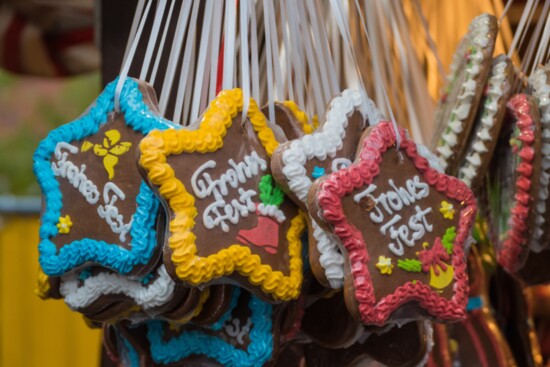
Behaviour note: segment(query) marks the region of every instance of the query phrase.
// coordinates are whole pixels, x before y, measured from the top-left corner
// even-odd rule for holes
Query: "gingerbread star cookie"
[[[355,157],[358,143],[362,133],[369,123],[367,116],[371,115],[373,120],[379,115],[371,100],[365,100],[359,91],[347,90],[332,100],[325,117],[319,128],[312,133],[280,145],[276,150],[272,158],[271,166],[275,180],[279,183],[285,192],[304,210],[308,210],[307,197],[309,189],[315,179],[334,172],[349,165]],[[333,288],[341,288],[343,283],[343,258],[337,247],[338,239],[320,227],[309,219],[310,228],[309,235],[309,251],[310,261],[315,277],[324,285]]]
[[[493,59],[492,66],[487,84],[482,98],[480,102],[480,107],[474,120],[474,125],[464,155],[460,160],[460,167],[458,171],[458,177],[474,190],[479,189],[483,183],[496,145],[506,110],[505,106],[512,93],[511,85],[513,81],[514,71],[511,60],[506,55],[501,55]]]
[[[275,102],[274,107],[275,119],[274,123],[281,128],[287,140],[294,140],[311,133],[318,127],[318,120],[315,115],[310,124],[308,115],[297,106],[295,102],[291,101],[284,101],[282,102]],[[262,108],[262,112],[265,116],[269,116],[269,107],[267,105]]]
[[[478,107],[491,67],[491,63],[498,27],[497,19],[493,16],[488,14],[482,14],[474,19],[471,23],[467,33],[459,45],[453,57],[447,82],[437,108],[435,116],[435,123],[436,129],[431,146],[438,154],[446,173],[455,175],[458,168],[459,161],[471,130]]]
[[[305,216],[286,196],[272,178],[269,162],[271,155],[279,144],[265,117],[259,110],[255,102],[250,100],[247,116],[242,117],[243,97],[239,89],[221,92],[196,124],[187,129],[151,132],[140,144],[141,155],[139,161],[150,183],[157,191],[169,213],[169,222],[164,261],[171,276],[193,286],[209,283],[236,283],[262,297],[273,300],[290,300],[299,297],[302,280],[301,235],[306,226]]]
[[[92,266],[99,266],[138,278],[146,274],[155,265],[160,249],[157,245],[156,219],[160,202],[142,179],[137,167],[135,155],[140,141],[152,129],[169,129],[172,125],[158,115],[154,90],[146,83],[126,78],[120,97],[120,112],[114,111],[114,97],[117,80],[108,85],[95,102],[80,118],[51,132],[40,144],[34,155],[34,172],[44,195],[44,203],[40,229],[39,262],[46,275],[58,276],[77,269]]]
[[[396,131],[390,122],[382,122],[367,131],[355,161],[349,167],[315,181],[309,192],[310,212],[314,219],[337,236],[341,241],[345,262],[345,280],[344,295],[349,312],[366,324],[383,325],[392,321],[422,319],[428,316],[443,320],[461,320],[465,315],[468,287],[464,251],[476,213],[476,200],[472,193],[462,181],[436,171],[423,156],[418,153],[416,145],[400,127]],[[401,138],[399,150],[396,145],[397,131]]]
[[[541,152],[541,131],[539,113],[534,96],[519,94],[512,97],[507,104],[507,115],[489,174],[488,185],[489,208],[491,215],[491,222],[495,240],[495,248],[498,262],[510,273],[520,276],[526,280],[534,281],[540,274],[549,273],[545,266],[525,267],[528,255],[535,262],[543,258],[537,254],[532,254],[529,247],[535,226],[537,214],[535,208],[536,198],[539,192]],[[516,274],[521,270],[523,275]]]
[[[528,78],[529,87],[531,94],[535,97],[540,116],[541,132],[541,166],[539,180],[539,189],[535,199],[536,203],[535,207],[536,217],[534,223],[534,228],[531,240],[529,246],[533,251],[539,252],[550,247],[550,230],[547,229],[548,225],[548,213],[550,210],[550,200],[549,196],[550,180],[550,63],[545,66],[539,66],[532,75]]]

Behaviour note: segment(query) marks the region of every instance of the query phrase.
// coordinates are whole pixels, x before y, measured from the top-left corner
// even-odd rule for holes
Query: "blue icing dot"
[[[312,178],[316,179],[325,175],[325,169],[317,166],[314,166],[311,176],[312,176]]]
[[[58,250],[52,239],[58,235],[57,222],[61,212],[63,198],[59,184],[51,168],[51,158],[54,153],[57,143],[79,141],[98,132],[100,128],[108,119],[108,114],[114,110],[114,95],[118,78],[104,89],[88,112],[76,120],[51,131],[39,145],[33,156],[33,170],[44,195],[46,209],[42,217],[42,222],[40,230],[39,261],[45,273],[51,276],[59,276],[89,261],[124,274],[131,272],[135,266],[147,264],[153,254],[156,243],[155,221],[160,203],[148,186],[142,180],[136,202],[136,207],[130,232],[132,240],[130,249],[91,238],[83,238],[64,245]],[[126,124],[134,130],[145,135],[153,129],[164,130],[175,126],[168,121],[152,112],[144,102],[136,81],[126,78],[121,95],[121,110],[124,114]]]
[[[144,285],[146,285],[153,279],[154,275],[153,273],[149,273],[141,279],[141,283]]]
[[[79,280],[84,281],[90,277],[91,276],[91,272],[90,268],[85,268],[87,269],[82,270],[79,275]]]

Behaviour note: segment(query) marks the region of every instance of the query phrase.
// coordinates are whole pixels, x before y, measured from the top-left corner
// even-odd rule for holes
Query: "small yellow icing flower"
[[[58,231],[61,234],[68,234],[73,224],[71,220],[69,215],[62,217],[59,218],[59,221],[57,225]]]
[[[441,204],[441,206],[439,210],[441,214],[442,214],[444,218],[451,220],[454,218],[455,210],[453,207],[454,206],[446,201],[442,201]]]
[[[102,144],[95,144],[95,145],[88,141],[84,141],[81,148],[81,151],[85,152],[92,148],[93,148],[94,154],[100,157],[103,157],[103,163],[111,181],[114,177],[115,173],[114,169],[119,160],[118,156],[127,153],[132,146],[132,142],[120,142],[121,136],[120,132],[114,129],[105,132],[105,137]]]
[[[392,274],[392,270],[394,266],[392,262],[391,258],[387,258],[383,256],[379,256],[379,260],[377,264],[375,265],[379,270],[381,274],[385,274],[390,275]]]

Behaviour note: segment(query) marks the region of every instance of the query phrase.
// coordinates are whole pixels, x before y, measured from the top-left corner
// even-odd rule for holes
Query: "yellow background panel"
[[[100,347],[100,331],[89,329],[80,315],[71,311],[61,300],[42,300],[34,294],[38,264],[38,256],[37,251],[39,222],[37,217],[0,217],[0,366],[20,367],[99,367]]]

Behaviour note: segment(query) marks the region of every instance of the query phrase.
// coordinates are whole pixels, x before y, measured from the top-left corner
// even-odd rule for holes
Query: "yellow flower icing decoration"
[[[447,202],[448,201],[442,201],[441,204],[441,206],[439,210],[440,212],[446,220],[447,219],[451,220],[454,218],[455,210],[452,204]]]
[[[71,220],[69,215],[65,215],[67,216],[61,217],[60,216],[59,221],[57,224],[58,232],[61,234],[68,234],[73,224]]]
[[[105,132],[105,137],[103,140],[103,144],[93,144],[88,141],[84,141],[81,148],[81,151],[85,152],[93,147],[94,154],[100,157],[103,157],[103,163],[106,170],[109,175],[109,180],[113,179],[115,174],[114,169],[119,160],[118,156],[127,153],[132,146],[132,142],[120,142],[121,136],[118,130],[113,129]]]
[[[393,266],[391,258],[387,258],[383,256],[379,256],[379,260],[377,264],[375,265],[379,270],[381,274],[384,274],[391,275],[392,273]]]

